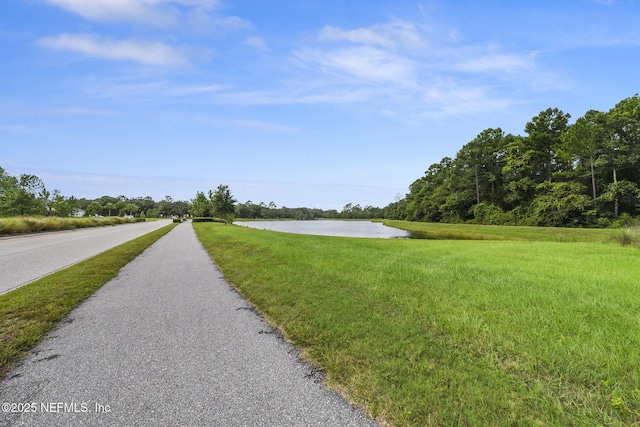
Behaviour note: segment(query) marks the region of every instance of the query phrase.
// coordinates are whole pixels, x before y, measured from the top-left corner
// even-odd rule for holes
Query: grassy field
[[[139,220],[120,217],[98,217],[76,218],[44,217],[10,217],[6,218],[0,218],[0,235],[49,231],[70,230],[80,228],[114,225],[128,223],[132,223]]]
[[[620,229],[599,229],[544,227],[518,226],[499,226],[464,224],[454,224],[415,222],[392,220],[383,220],[383,224],[413,232],[418,238],[438,240],[505,240],[528,241],[557,242],[611,242],[616,240],[622,232]]]
[[[131,261],[149,246],[178,224],[171,224],[160,229],[123,244],[96,256],[7,293],[0,295],[0,378],[4,377],[13,365],[33,347],[61,320],[75,307],[109,280],[117,276],[119,270]]]
[[[640,250],[605,242],[613,235],[608,230],[567,231],[573,238],[522,237],[531,233],[511,228],[480,233],[501,236],[499,240],[380,240],[297,235],[204,223],[193,224],[201,240],[229,280],[274,324],[327,374],[330,385],[387,422],[397,426],[496,425],[556,426],[640,425]],[[525,240],[580,240],[576,242],[532,241]]]

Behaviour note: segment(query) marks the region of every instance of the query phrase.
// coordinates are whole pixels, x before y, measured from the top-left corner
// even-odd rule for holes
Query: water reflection
[[[235,222],[236,225],[244,226],[259,229],[300,234],[306,234],[332,236],[374,238],[410,238],[411,234],[406,231],[386,226],[382,223],[366,221],[322,220],[309,220],[307,221],[245,221]]]

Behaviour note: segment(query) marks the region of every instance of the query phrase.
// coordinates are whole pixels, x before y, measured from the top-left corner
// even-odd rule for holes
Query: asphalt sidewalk
[[[0,383],[0,426],[78,426],[83,425],[118,426],[377,426],[375,422],[353,407],[339,395],[327,391],[312,366],[300,361],[297,350],[285,342],[253,311],[251,306],[228,284],[197,239],[190,223],[184,223],[175,228],[123,269],[120,274],[78,307]]]

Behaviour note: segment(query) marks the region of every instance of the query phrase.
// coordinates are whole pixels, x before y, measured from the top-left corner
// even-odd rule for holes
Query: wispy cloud
[[[16,104],[4,105],[0,104],[0,111],[4,118],[14,113],[16,116],[31,117],[74,116],[97,117],[103,117],[116,116],[121,113],[116,110],[104,108],[94,108],[80,105],[52,106],[47,106],[36,103],[14,103]],[[13,129],[17,131],[25,129],[20,126],[3,127],[6,130]],[[57,102],[52,103],[57,105]]]
[[[316,88],[310,87],[300,83],[298,88],[283,88],[276,90],[236,91],[232,90],[222,91],[211,98],[211,103],[218,103],[234,105],[245,105],[249,106],[270,105],[291,105],[314,104],[348,104],[364,102],[371,98],[372,92],[366,89],[349,87],[327,87],[323,90],[318,87]]]
[[[307,76],[323,83],[316,85],[315,89],[330,93],[338,90],[364,95],[347,102],[366,102],[386,116],[407,119],[438,115],[455,115],[501,109],[521,102],[508,87],[538,84],[543,80],[535,74],[549,76],[549,72],[541,73],[537,64],[537,52],[509,52],[494,44],[484,45],[463,43],[464,38],[450,36],[459,33],[456,29],[444,28],[440,25],[429,26],[398,20],[349,30],[326,25],[318,33],[317,44],[293,51],[293,57]],[[307,89],[307,96],[311,97],[314,89]]]
[[[0,125],[0,132],[4,132],[18,134],[24,134],[29,133],[33,130],[30,126],[22,125],[10,125],[6,126],[4,125]]]
[[[607,6],[614,5],[616,2],[616,0],[586,0],[587,2],[605,5]]]
[[[39,39],[36,43],[53,49],[71,51],[98,58],[135,61],[142,64],[161,66],[180,66],[190,64],[189,57],[209,58],[211,50],[210,41],[234,32],[254,32],[253,24],[237,16],[228,16],[220,12],[223,8],[220,0],[40,0],[92,22],[92,34],[63,34]],[[120,36],[116,39],[111,36],[106,37],[101,35],[111,31],[109,25],[101,25],[113,23],[122,24],[118,27],[126,32],[128,27],[137,35],[132,37]],[[259,37],[248,37],[246,44],[258,49],[266,49],[266,45]],[[145,39],[141,40],[139,36],[141,27],[145,27]],[[172,46],[167,39],[176,45],[180,39],[181,47]]]
[[[216,34],[254,28],[251,23],[237,16],[225,16],[220,14],[221,4],[220,0],[43,0],[50,4],[58,7],[89,20],[105,23],[124,22],[135,24],[144,24],[159,28],[168,27],[173,28],[177,27],[190,32],[210,33]]]
[[[82,0],[44,0],[49,3],[81,16],[86,19],[98,21],[114,21],[131,20],[140,21],[157,24],[168,24],[171,20],[171,15],[157,9],[158,1],[122,0],[94,0],[90,1]]]
[[[217,9],[220,5],[219,0],[90,0],[44,0],[47,2],[90,20],[105,22],[132,21],[142,22],[155,25],[174,25],[177,21],[177,17],[185,13],[180,10],[185,8],[191,13],[196,13],[200,14]]]
[[[376,45],[384,47],[404,47],[417,48],[425,46],[425,42],[414,24],[406,22],[397,21],[389,23],[378,24],[368,28],[359,28],[350,30],[346,30],[331,26],[326,26],[319,32],[319,39],[325,41],[335,41],[339,40],[346,41],[353,43],[368,45]]]
[[[341,73],[361,79],[362,83],[369,81],[377,82],[392,81],[398,82],[407,81],[412,78],[414,65],[411,60],[389,51],[370,46],[356,46],[337,49],[298,51],[294,55],[303,62],[314,64],[327,74]]]
[[[212,96],[213,94],[224,93],[226,90],[225,86],[211,83],[195,85],[181,84],[166,80],[150,80],[145,77],[134,78],[130,77],[126,79],[101,78],[99,79],[94,78],[86,80],[82,83],[86,92],[94,96],[102,99],[115,98],[133,98],[137,99],[165,97],[170,98],[180,98],[187,97],[191,98]]]
[[[269,49],[266,43],[262,38],[254,36],[255,37],[250,37],[246,38],[244,43],[245,45],[253,48],[260,51],[268,51]]]
[[[91,116],[98,117],[113,116],[118,114],[117,112],[110,110],[102,109],[98,109],[79,107],[62,107],[58,108],[54,108],[45,112],[49,113],[66,116]]]
[[[517,54],[485,53],[487,54],[480,53],[479,55],[470,57],[454,65],[453,68],[462,71],[473,73],[490,73],[499,72],[510,73],[530,69],[535,66],[535,53]]]
[[[436,114],[454,115],[463,112],[485,112],[522,102],[515,95],[523,85],[541,90],[560,86],[552,71],[542,70],[538,63],[539,53],[530,51],[514,52],[495,44],[467,44],[458,29],[445,27],[441,24],[427,24],[427,20],[394,20],[368,26],[345,28],[328,25],[319,29],[314,40],[289,51],[288,57],[282,56],[276,46],[270,47],[260,35],[244,36],[244,46],[265,53],[274,76],[268,83],[258,82],[251,87],[237,86],[231,77],[222,84],[214,82],[186,85],[170,81],[149,81],[146,76],[139,81],[113,81],[91,82],[87,90],[100,97],[169,96],[190,96],[202,103],[247,105],[344,104],[362,104],[391,117],[417,117]],[[248,22],[238,17],[220,15],[221,3],[217,0],[97,0],[90,2],[79,0],[44,0],[91,20],[127,20],[169,25],[173,19],[187,17],[229,28],[252,28]],[[190,65],[186,52],[193,52],[192,39],[179,48],[161,42],[117,40],[86,34],[65,34],[38,40],[38,44],[53,49],[70,51],[97,58],[134,61],[142,64],[167,67]],[[273,66],[275,61],[283,65],[278,71]],[[271,127],[256,122],[255,126]],[[259,71],[260,62],[253,64]]]
[[[89,34],[63,34],[57,36],[45,37],[37,40],[37,44],[52,49],[70,51],[92,57],[116,60],[128,60],[148,65],[163,66],[182,66],[188,64],[187,58],[180,50],[159,42],[120,40],[109,39]]]
[[[233,120],[228,122],[231,126],[246,128],[251,128],[265,131],[276,132],[292,132],[296,130],[291,127],[275,123],[262,121],[250,120]]]

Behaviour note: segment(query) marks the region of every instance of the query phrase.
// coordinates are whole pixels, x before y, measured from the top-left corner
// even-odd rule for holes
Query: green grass
[[[98,217],[76,218],[44,217],[9,217],[7,218],[0,218],[0,235],[26,233],[30,233],[48,231],[71,230],[73,229],[113,225],[136,222],[139,220],[120,217]]]
[[[149,246],[177,225],[172,224],[116,247],[82,262],[9,292],[0,296],[0,378],[5,376],[12,366],[43,338],[48,332],[74,308],[112,278],[116,277],[121,268],[130,262]]]
[[[213,224],[193,224],[201,240],[228,279],[274,324],[328,375],[329,384],[377,416],[396,426],[491,425],[576,425],[640,425],[640,251],[614,244],[575,242],[386,240],[297,235]]]
[[[501,226],[466,224],[429,223],[393,220],[383,220],[383,224],[413,232],[420,238],[436,240],[504,240],[557,242],[609,242],[618,240],[621,231],[617,229],[571,228],[547,227],[515,226]]]

